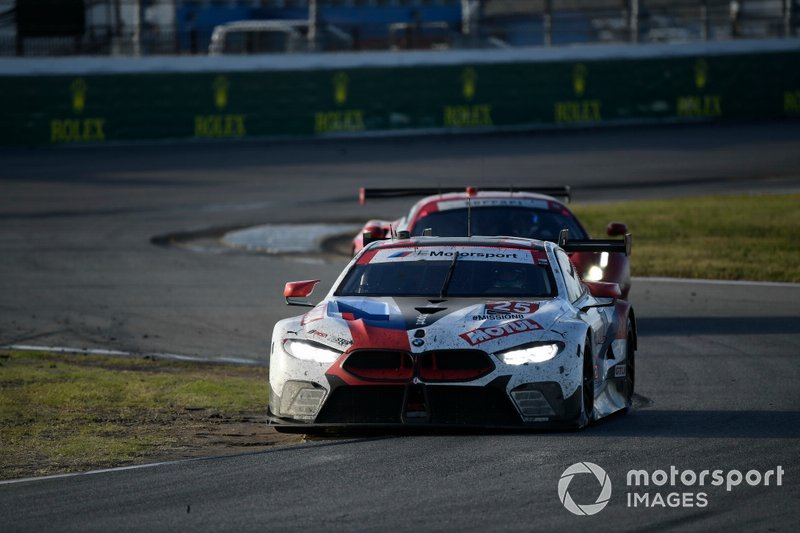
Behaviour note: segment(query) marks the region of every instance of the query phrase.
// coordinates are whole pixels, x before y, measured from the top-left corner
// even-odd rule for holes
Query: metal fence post
[[[701,0],[700,12],[701,20],[701,33],[703,41],[708,41],[710,37],[710,31],[708,11],[708,0]]]
[[[133,3],[133,33],[132,37],[133,55],[137,57],[141,55],[141,40],[142,18],[141,0],[135,0]]]
[[[317,51],[319,42],[319,27],[320,17],[317,0],[309,0],[309,19],[308,42],[309,51]]]
[[[544,7],[543,23],[544,37],[544,45],[550,47],[552,44],[552,0],[545,0]]]
[[[729,5],[730,13],[729,13],[731,29],[731,34],[732,38],[736,38],[740,37],[741,30],[740,25],[740,5],[738,0],[731,0]]]

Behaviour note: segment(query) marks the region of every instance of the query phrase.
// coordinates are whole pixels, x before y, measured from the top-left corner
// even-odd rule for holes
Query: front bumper
[[[511,376],[500,376],[484,385],[444,384],[425,383],[350,385],[335,377],[329,376],[330,391],[323,400],[315,416],[279,416],[275,414],[281,404],[281,397],[272,395],[269,419],[271,424],[297,428],[390,427],[532,428],[542,428],[568,426],[579,418],[581,405],[580,388],[567,398],[563,397],[561,386],[556,382],[529,383],[508,389]]]

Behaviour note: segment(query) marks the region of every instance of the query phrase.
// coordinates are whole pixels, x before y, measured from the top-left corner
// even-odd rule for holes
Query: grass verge
[[[267,369],[221,365],[201,365],[143,359],[0,351],[0,480],[92,469],[247,450],[283,439],[266,426]]]
[[[733,195],[638,201],[591,205],[576,205],[573,210],[593,236],[603,237],[608,222],[614,220],[626,222],[633,235],[632,275],[738,280],[754,280],[788,282],[800,282],[800,253],[796,233],[800,225],[800,194],[778,195]]]

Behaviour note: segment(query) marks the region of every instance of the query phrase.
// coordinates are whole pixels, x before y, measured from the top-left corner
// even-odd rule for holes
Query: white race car
[[[274,328],[271,346],[269,420],[278,430],[299,432],[327,427],[376,426],[539,427],[578,428],[631,405],[635,374],[636,325],[632,305],[622,299],[617,284],[583,282],[566,253],[577,251],[630,252],[630,241],[561,241],[561,245],[545,241],[500,237],[438,238],[401,236],[368,244],[344,270],[326,297],[315,306],[307,300],[317,280],[287,283],[284,293],[289,304],[313,306],[305,315],[279,321]]]

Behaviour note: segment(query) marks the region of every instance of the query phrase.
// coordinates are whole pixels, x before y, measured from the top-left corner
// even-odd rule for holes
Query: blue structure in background
[[[323,22],[333,24],[357,37],[357,41],[367,44],[371,41],[379,41],[388,39],[388,24],[400,22],[410,23],[419,22],[446,22],[452,26],[453,30],[458,30],[461,23],[461,11],[460,2],[453,2],[453,5],[413,6],[341,7],[324,6],[320,7],[320,15]],[[205,6],[192,3],[179,4],[176,12],[177,18],[176,23],[180,49],[183,52],[191,51],[203,53],[207,50],[214,27],[228,22],[246,20],[277,20],[308,19],[308,8],[270,8],[246,6]]]
[[[552,45],[561,45],[583,43],[592,42],[593,31],[590,17],[583,13],[573,12],[555,11],[552,15]],[[510,46],[541,46],[545,42],[544,19],[540,14],[535,16],[516,17],[512,19],[504,19],[502,24],[503,32],[503,38]]]

